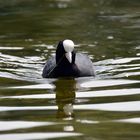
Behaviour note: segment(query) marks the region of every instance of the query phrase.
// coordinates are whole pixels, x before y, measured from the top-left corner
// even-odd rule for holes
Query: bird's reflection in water
[[[75,99],[75,95],[76,81],[73,79],[60,79],[54,82],[54,83],[56,87],[55,91],[56,93],[56,103],[58,107],[57,116],[59,118],[72,118],[74,117],[73,106]]]

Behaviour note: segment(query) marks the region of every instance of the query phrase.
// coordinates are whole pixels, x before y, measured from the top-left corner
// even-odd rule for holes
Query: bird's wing
[[[51,73],[56,66],[56,61],[54,56],[53,56],[49,58],[46,63],[43,70],[42,77],[46,78],[49,77],[50,77]]]
[[[92,62],[89,57],[85,54],[79,53],[76,54],[76,58],[75,62],[80,72],[80,76],[84,76],[85,75],[90,76],[94,76],[95,75],[94,71],[94,67]]]

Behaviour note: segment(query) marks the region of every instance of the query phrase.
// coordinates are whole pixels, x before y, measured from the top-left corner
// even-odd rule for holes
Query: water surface
[[[11,0],[10,2],[6,0],[1,0],[0,5],[0,93],[0,139],[11,140],[50,139],[91,140],[125,140],[140,139],[140,49],[140,13],[139,8],[140,4],[139,0],[107,0],[109,1],[101,0],[80,0],[76,1],[72,0],[40,0],[42,1],[34,0]],[[76,45],[76,51],[85,53],[92,59],[96,73],[96,77],[53,79],[44,79],[40,76],[45,63],[48,58],[55,53],[56,46],[59,40],[66,38],[72,39]]]

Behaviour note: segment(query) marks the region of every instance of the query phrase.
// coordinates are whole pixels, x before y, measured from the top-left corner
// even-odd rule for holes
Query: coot
[[[93,76],[95,75],[93,66],[92,62],[87,55],[80,53],[76,53],[74,50],[74,44],[72,40],[66,39],[67,40],[60,41],[58,44],[56,51],[56,55],[49,58],[45,65],[44,69],[43,70],[42,77],[45,78],[50,78],[67,77],[82,77]]]

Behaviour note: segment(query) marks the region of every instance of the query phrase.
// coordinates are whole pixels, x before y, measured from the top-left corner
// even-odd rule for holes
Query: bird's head
[[[61,60],[63,56],[64,57],[69,61],[67,62],[71,63],[73,62],[72,58],[73,60],[72,54],[74,50],[74,42],[72,40],[66,39],[67,40],[60,41],[57,47],[56,54],[56,60],[57,62]]]

